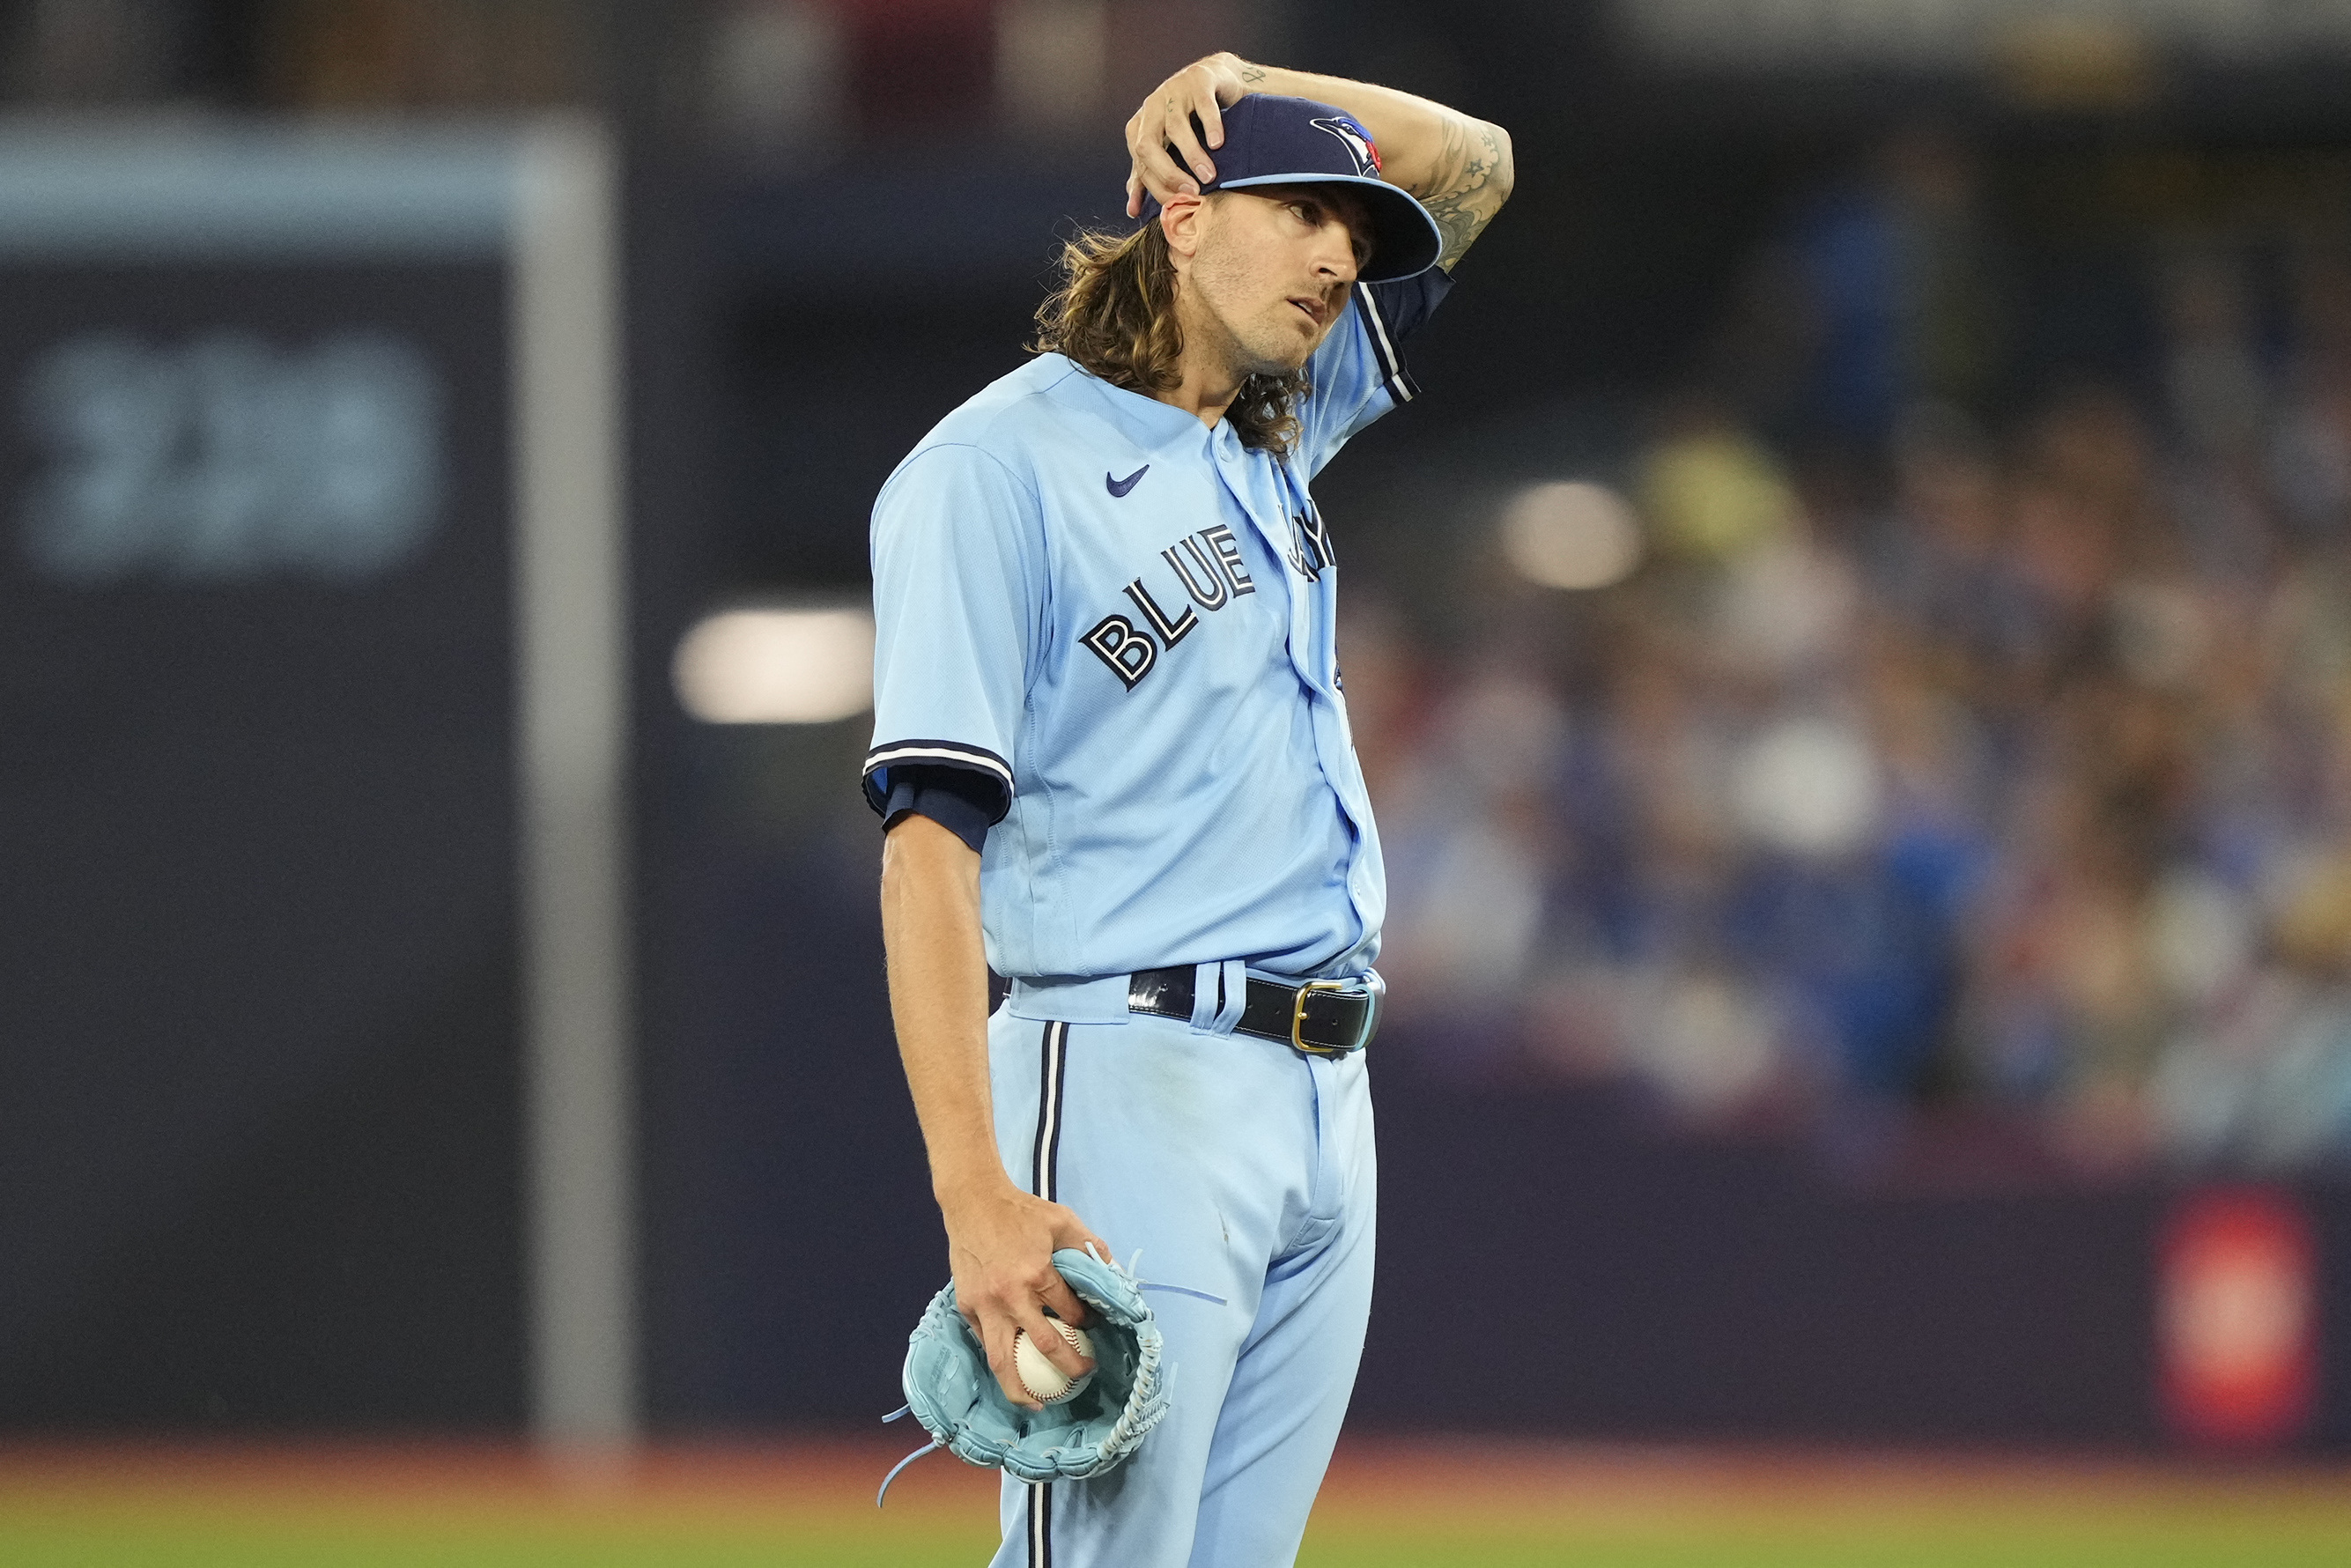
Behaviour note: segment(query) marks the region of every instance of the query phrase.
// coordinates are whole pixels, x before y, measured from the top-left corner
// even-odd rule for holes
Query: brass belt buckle
[[[1347,992],[1355,988],[1352,982],[1321,979],[1306,981],[1299,987],[1294,999],[1291,1038],[1292,1046],[1303,1053],[1332,1059],[1342,1058],[1352,1053],[1349,1049],[1308,1044],[1301,1037],[1308,998],[1315,992]]]

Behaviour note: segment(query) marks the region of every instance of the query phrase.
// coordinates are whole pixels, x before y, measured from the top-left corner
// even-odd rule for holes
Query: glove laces
[[[940,1448],[941,1445],[934,1439],[906,1456],[892,1468],[882,1482],[876,1497],[877,1511],[883,1506],[890,1485],[907,1468],[918,1459]],[[911,1406],[904,1405],[883,1419],[883,1424],[889,1424],[909,1414]]]

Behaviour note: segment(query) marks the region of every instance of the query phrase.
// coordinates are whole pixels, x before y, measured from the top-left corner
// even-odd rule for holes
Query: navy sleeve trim
[[[875,747],[865,758],[862,778],[863,791],[870,808],[886,816],[898,772],[925,773],[935,769],[961,771],[986,782],[989,805],[988,824],[1000,820],[1008,810],[1014,789],[1011,767],[1002,758],[986,748],[958,742],[933,739],[907,739]]]
[[[949,766],[911,766],[895,768],[883,815],[885,832],[908,815],[923,815],[946,828],[976,852],[983,852],[987,832],[1002,812],[994,800],[1001,787],[992,777]]]

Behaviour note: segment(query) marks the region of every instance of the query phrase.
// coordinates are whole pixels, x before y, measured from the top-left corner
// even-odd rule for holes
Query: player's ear
[[[1158,219],[1172,255],[1187,261],[1198,252],[1207,204],[1200,196],[1177,195],[1165,203]]]

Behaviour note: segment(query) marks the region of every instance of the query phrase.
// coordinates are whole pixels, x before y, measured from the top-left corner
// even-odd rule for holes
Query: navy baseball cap
[[[1224,146],[1207,149],[1218,176],[1201,186],[1202,193],[1281,184],[1342,184],[1358,187],[1373,229],[1373,254],[1358,277],[1363,283],[1384,282],[1410,277],[1437,264],[1444,243],[1436,221],[1415,197],[1381,177],[1380,154],[1367,130],[1353,117],[1328,103],[1285,96],[1250,93],[1222,111]],[[1144,219],[1155,218],[1160,204],[1146,197]],[[1186,161],[1170,151],[1180,167]]]

